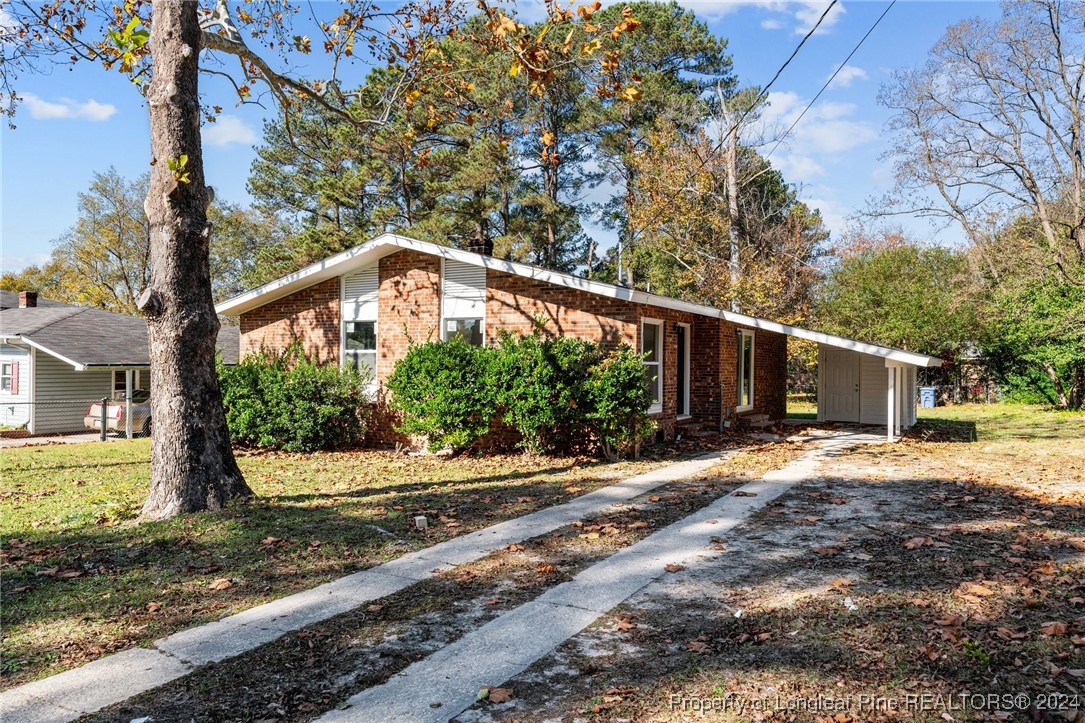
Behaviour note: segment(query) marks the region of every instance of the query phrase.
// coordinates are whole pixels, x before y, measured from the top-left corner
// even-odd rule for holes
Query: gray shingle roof
[[[9,291],[0,290],[0,310],[11,308],[18,308],[18,293]],[[54,307],[69,306],[63,303],[39,297],[37,303],[39,307]]]
[[[136,367],[149,365],[146,322],[143,318],[92,308],[59,304],[55,301],[42,306],[39,298],[39,306],[30,308],[5,308],[0,311],[0,336],[21,338],[36,347],[68,362],[80,366],[107,366]],[[239,329],[235,327],[221,327],[217,344],[225,364],[237,364],[239,355]]]

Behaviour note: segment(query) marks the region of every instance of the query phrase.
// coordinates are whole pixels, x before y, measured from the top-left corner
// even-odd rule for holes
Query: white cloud
[[[779,19],[770,18],[762,21],[760,25],[762,29],[769,30],[777,30],[782,28],[783,24]]]
[[[839,154],[877,139],[878,134],[869,123],[854,118],[857,108],[856,104],[837,102],[823,102],[815,105],[808,110],[785,141],[787,147],[802,155],[819,154]],[[759,132],[770,138],[788,129],[799,117],[809,101],[796,93],[788,92],[771,92],[768,97],[768,105],[759,120]]]
[[[99,122],[107,120],[117,112],[117,108],[111,104],[98,102],[92,99],[80,102],[62,97],[55,102],[44,100],[31,93],[24,93],[21,97],[31,117],[40,120],[67,119],[79,119]]]
[[[867,71],[859,67],[845,64],[839,68],[835,77],[829,85],[830,88],[845,88],[850,86],[857,80],[865,80],[869,77]]]
[[[794,13],[794,17],[799,22],[794,32],[799,35],[804,35],[812,29],[829,5],[829,0],[808,0],[799,4],[798,8]],[[843,3],[838,2],[828,13],[815,34],[827,34],[846,12]]]
[[[824,167],[816,161],[808,156],[792,153],[776,158],[774,164],[789,183],[808,183],[820,176],[826,175]]]
[[[235,144],[252,145],[256,143],[258,139],[257,133],[239,117],[231,115],[220,115],[216,121],[205,126],[202,133],[203,142],[210,146],[222,148]]]

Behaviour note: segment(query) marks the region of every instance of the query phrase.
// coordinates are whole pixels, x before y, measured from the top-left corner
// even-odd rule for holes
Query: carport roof
[[[68,363],[78,370],[93,368],[128,368],[149,366],[146,322],[142,318],[93,308],[50,302],[44,305],[27,308],[7,308],[0,310],[0,339],[7,341],[19,341]],[[239,356],[239,328],[225,326],[220,329],[217,346],[225,364],[236,364]]]
[[[305,288],[370,264],[385,256],[400,250],[407,249],[602,296],[721,319],[738,325],[771,331],[836,347],[844,348],[896,362],[928,367],[941,366],[942,360],[931,356],[873,344],[694,303],[520,263],[451,248],[394,234],[384,234],[374,239],[222,302],[216,306],[216,312],[225,315],[239,315]]]

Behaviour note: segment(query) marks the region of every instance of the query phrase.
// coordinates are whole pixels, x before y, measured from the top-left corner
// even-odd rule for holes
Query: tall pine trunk
[[[153,425],[150,493],[143,509],[143,518],[160,519],[194,511],[219,509],[232,499],[252,496],[232,453],[214,362],[219,322],[213,306],[209,266],[209,226],[206,215],[209,199],[203,175],[198,88],[198,58],[201,42],[196,3],[186,0],[162,0],[153,4],[150,44],[153,56],[153,74],[147,93],[154,164],[145,209],[151,228],[151,286],[140,299],[140,308],[147,319],[152,380],[151,403]],[[171,171],[170,161],[177,163],[187,155],[185,168]]]

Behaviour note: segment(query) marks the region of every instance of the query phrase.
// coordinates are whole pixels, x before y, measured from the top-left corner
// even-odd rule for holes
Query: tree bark
[[[220,324],[213,306],[209,264],[210,227],[206,215],[209,199],[203,176],[197,65],[201,39],[196,3],[184,0],[154,2],[150,41],[153,54],[153,74],[147,93],[154,164],[145,209],[151,228],[151,285],[140,298],[140,308],[147,320],[152,379],[151,404],[153,423],[150,493],[141,514],[146,519],[162,519],[193,511],[221,509],[230,500],[252,496],[233,456],[214,361],[216,339]],[[185,169],[177,173],[169,168],[169,161],[177,162],[187,155]]]

